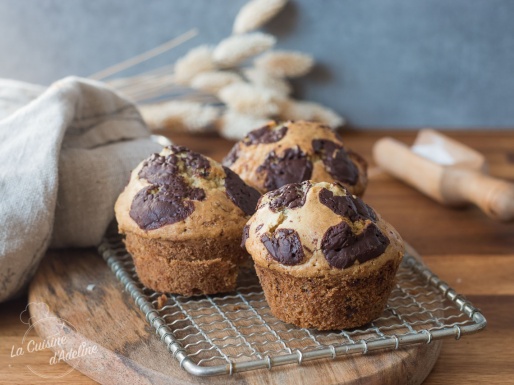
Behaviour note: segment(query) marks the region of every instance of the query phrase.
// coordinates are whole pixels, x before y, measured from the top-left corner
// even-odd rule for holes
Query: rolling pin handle
[[[514,184],[509,182],[473,171],[465,171],[466,177],[462,178],[459,188],[460,192],[471,202],[475,204],[489,216],[492,218],[503,221],[510,221],[514,220]]]
[[[445,203],[442,198],[439,191],[439,187],[442,176],[443,167],[412,152],[410,147],[399,141],[388,136],[377,141],[373,148],[373,157],[377,165],[382,169],[393,176],[414,187],[426,195],[441,203]]]

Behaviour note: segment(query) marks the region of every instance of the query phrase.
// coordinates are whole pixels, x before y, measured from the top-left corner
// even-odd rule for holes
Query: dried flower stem
[[[122,62],[89,76],[91,79],[100,80],[107,78],[107,77],[120,72],[135,65],[139,64],[172,49],[196,36],[198,33],[198,29],[193,29],[161,45],[141,54]]]

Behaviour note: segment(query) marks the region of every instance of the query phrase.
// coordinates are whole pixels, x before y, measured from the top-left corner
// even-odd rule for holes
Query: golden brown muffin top
[[[350,194],[346,188],[337,183],[333,183],[305,181],[301,183],[287,185],[263,195],[258,204],[257,210],[245,226],[243,238],[243,244],[257,265],[303,277],[311,277],[338,274],[359,274],[367,269],[378,269],[391,259],[400,260],[403,254],[403,242],[394,228],[383,220],[377,213],[359,198]]]
[[[260,195],[256,190],[248,186],[232,171],[209,158],[183,147],[173,145],[163,149],[160,154],[154,154],[139,164],[132,173],[129,183],[116,202],[115,210],[121,232],[130,232],[153,238],[176,239],[182,240],[202,236],[222,236],[240,232],[244,223],[253,212]]]
[[[337,181],[345,185],[353,194],[362,195],[367,183],[367,165],[363,158],[351,151],[346,149],[339,135],[326,126],[319,123],[302,121],[278,123],[272,121],[265,126],[251,132],[243,139],[235,145],[223,161],[224,165],[229,167],[238,174],[245,182],[263,193],[276,189],[288,183],[297,183],[307,180],[332,182]]]

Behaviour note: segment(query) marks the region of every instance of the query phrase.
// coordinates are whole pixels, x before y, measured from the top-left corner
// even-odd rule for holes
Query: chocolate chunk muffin
[[[247,253],[239,247],[243,226],[254,211],[260,195],[256,190],[248,186],[232,171],[209,158],[180,146],[170,146],[142,162],[132,173],[129,183],[116,202],[115,209],[120,233],[125,234],[126,247],[133,257],[138,277],[144,285],[156,291],[176,293],[184,295],[210,294],[235,290],[238,267],[249,259]]]
[[[399,234],[370,207],[339,183],[315,183],[306,181],[301,183],[289,184],[266,194],[259,201],[257,210],[245,226],[243,244],[251,255],[268,303],[273,314],[281,320],[303,327],[324,330],[351,328],[361,326],[378,317],[384,309],[393,286],[395,275],[403,255],[404,246]]]
[[[271,122],[265,126],[251,132],[243,139],[235,145],[223,161],[223,165],[229,167],[235,172],[249,185],[264,193],[278,188],[286,184],[311,180],[315,182],[341,182],[353,195],[362,196],[367,184],[367,165],[364,159],[354,152],[345,148],[340,137],[328,127],[319,123],[302,121],[290,122],[283,123]]]

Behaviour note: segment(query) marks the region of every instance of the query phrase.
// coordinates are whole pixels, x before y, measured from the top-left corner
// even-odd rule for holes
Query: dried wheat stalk
[[[218,96],[228,107],[230,109],[241,114],[245,114],[260,117],[268,117],[276,114],[280,111],[279,103],[285,98],[281,95],[268,89],[259,87],[246,83],[235,83],[223,88],[219,93]]]
[[[265,53],[255,60],[255,66],[260,69],[265,71],[276,77],[287,77],[291,78],[303,76],[311,70],[314,64],[314,59],[309,55],[300,52],[290,51],[281,51],[278,50]]]
[[[211,131],[216,128],[214,124],[219,116],[220,112],[218,108],[199,103],[188,101],[179,101],[173,100],[161,103],[140,105],[139,108],[143,118],[150,128],[154,129],[163,128],[170,128],[176,131],[202,132]]]
[[[242,77],[235,72],[225,71],[211,71],[209,72],[204,72],[197,75],[192,79],[190,84],[192,88],[198,89],[209,93],[216,94],[223,88],[231,84],[243,81]]]
[[[180,84],[188,84],[191,79],[198,74],[204,72],[215,70],[216,66],[213,60],[213,53],[212,48],[204,45],[195,48],[190,51],[183,57],[177,61],[174,68],[175,74],[175,81]]]
[[[252,0],[243,6],[236,17],[233,27],[233,34],[243,34],[258,29],[279,13],[287,3],[287,0]]]
[[[101,80],[135,65],[139,64],[170,50],[182,44],[188,40],[196,36],[198,33],[198,29],[193,29],[177,37],[172,39],[167,42],[141,54],[107,68],[89,76],[91,78],[97,80]]]
[[[216,47],[213,53],[214,61],[221,67],[227,68],[230,67],[234,67],[242,63],[248,59],[265,51],[273,47],[276,42],[276,38],[271,35],[258,32],[248,34],[231,36],[221,41]]]
[[[344,124],[344,119],[332,110],[316,103],[293,100],[288,97],[292,90],[287,78],[303,76],[313,68],[314,60],[310,55],[291,51],[267,51],[274,46],[276,39],[272,35],[256,32],[248,33],[262,26],[284,8],[288,0],[250,0],[239,12],[233,26],[234,35],[222,41],[214,49],[205,45],[194,48],[172,66],[164,66],[130,78],[111,80],[110,84],[137,103],[164,97],[173,100],[157,104],[146,104],[141,106],[142,115],[151,128],[166,128],[175,131],[204,132],[210,130],[216,125],[223,136],[234,139],[240,139],[249,131],[264,124],[271,116],[287,120],[318,120],[334,128]],[[154,49],[100,72],[95,76],[108,76],[169,50],[193,37],[197,32],[193,30]],[[245,68],[241,65],[249,59],[260,54],[255,61],[255,67]],[[221,98],[227,107],[217,107]],[[199,91],[193,91],[182,86],[191,87]],[[234,67],[234,71],[220,70]],[[223,116],[219,116],[224,108]]]

